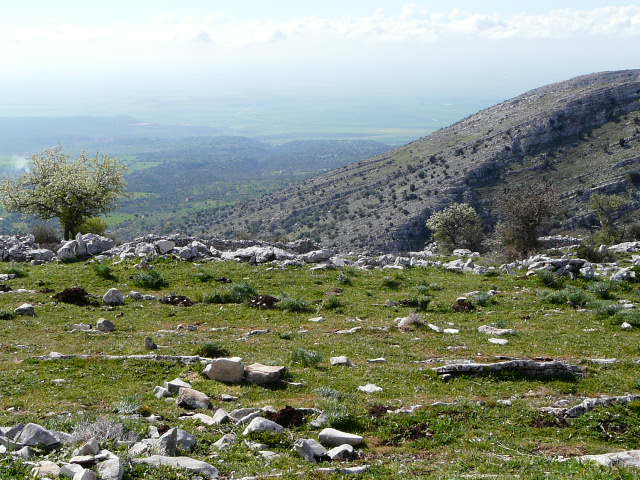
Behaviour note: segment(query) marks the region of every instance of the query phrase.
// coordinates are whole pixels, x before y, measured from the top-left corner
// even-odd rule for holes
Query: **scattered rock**
[[[293,447],[296,452],[303,458],[309,462],[316,463],[330,460],[326,450],[322,445],[315,440],[311,439],[299,439],[294,442]]]
[[[25,446],[36,447],[47,449],[54,449],[60,447],[61,443],[59,439],[51,431],[47,430],[41,426],[33,423],[29,423],[15,428],[6,433],[5,436],[11,439],[17,444],[21,444]]]
[[[485,325],[478,327],[478,332],[489,335],[496,336],[512,335],[516,334],[516,331],[512,329],[508,329],[498,328],[491,325]]]
[[[112,288],[107,291],[103,297],[104,303],[110,306],[119,306],[124,305],[125,301],[124,296],[120,290],[116,288]]]
[[[36,316],[35,309],[33,305],[26,303],[25,303],[17,307],[14,311],[16,315],[28,316],[32,316],[32,317]]]
[[[365,384],[367,385],[357,387],[359,388],[357,389],[362,392],[369,393],[373,393],[382,392],[383,388],[378,386],[374,384]]]
[[[101,318],[97,320],[96,326],[97,330],[105,332],[112,332],[116,330],[116,327],[114,323],[104,318]]]
[[[186,470],[190,472],[204,475],[208,479],[214,479],[218,478],[219,473],[217,469],[211,465],[205,462],[193,459],[189,457],[172,457],[157,455],[153,455],[149,457],[138,459],[133,459],[134,463],[140,463],[150,465],[157,467],[167,467]]]
[[[594,462],[603,466],[612,467],[640,467],[640,450],[632,450],[628,451],[616,452],[606,454],[594,455],[586,455],[574,458],[581,463]]]
[[[73,455],[97,455],[100,451],[100,446],[98,440],[94,437],[90,439],[78,449],[74,451]]]
[[[229,358],[219,358],[215,359],[205,367],[203,374],[211,379],[226,383],[235,384],[240,383],[243,381],[245,373],[244,365],[240,357],[233,357]]]
[[[214,447],[220,450],[225,450],[232,447],[236,443],[237,439],[236,435],[232,433],[228,433],[230,434],[226,434],[213,444]]]
[[[353,460],[357,458],[357,455],[352,445],[347,444],[342,444],[344,445],[337,446],[331,449],[327,452],[327,456],[333,461],[342,461]]]
[[[271,384],[279,382],[283,379],[287,372],[286,366],[269,366],[257,363],[254,364],[250,365],[245,368],[245,375],[247,382],[254,384],[263,385]]]
[[[190,388],[186,388],[182,387],[179,391],[178,397],[176,401],[177,406],[187,409],[195,410],[200,409],[207,409],[211,406],[210,399],[206,394]]]
[[[354,366],[350,359],[348,357],[344,356],[338,356],[336,357],[331,357],[330,360],[330,364],[333,366],[341,366],[352,367]]]
[[[55,477],[59,476],[60,472],[60,467],[56,463],[49,461],[39,461],[34,467],[31,472],[34,477],[44,478],[51,477]]]
[[[282,426],[274,422],[262,417],[257,417],[252,419],[248,426],[243,430],[243,435],[246,436],[252,433],[263,432],[269,432],[282,433],[286,430]]]
[[[123,465],[121,461],[118,457],[113,456],[113,457],[106,460],[102,462],[97,465],[97,469],[98,475],[101,480],[122,480],[124,473],[124,469]]]
[[[539,378],[562,377],[579,377],[585,375],[585,370],[581,367],[563,362],[559,361],[539,361],[524,359],[519,360],[512,360],[490,364],[470,363],[454,363],[433,369],[438,375],[480,375],[495,374],[504,371],[514,372],[529,377]]]
[[[357,435],[344,432],[331,428],[325,428],[320,432],[319,437],[321,444],[333,447],[345,444],[356,446],[360,445],[363,441],[363,437]]]
[[[219,425],[233,422],[233,420],[231,416],[223,409],[217,409],[213,416],[212,418],[211,416],[212,424],[215,425]]]
[[[174,379],[174,380],[167,382],[164,383],[164,388],[168,390],[171,394],[177,394],[181,388],[191,388],[191,384],[188,383],[178,378]]]

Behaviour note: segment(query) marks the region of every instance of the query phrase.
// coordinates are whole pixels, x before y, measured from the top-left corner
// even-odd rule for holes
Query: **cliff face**
[[[420,248],[429,236],[424,224],[430,213],[455,201],[467,201],[476,205],[489,220],[493,219],[492,201],[496,189],[507,183],[529,178],[545,178],[555,182],[564,193],[571,216],[567,225],[589,224],[586,202],[593,191],[614,183],[616,190],[628,191],[632,206],[637,201],[635,188],[625,176],[640,163],[640,69],[589,75],[539,88],[480,112],[457,123],[389,153],[339,169],[229,211],[215,221],[212,231],[231,233],[244,230],[259,236],[281,235],[308,236],[326,245],[349,248],[397,251]]]

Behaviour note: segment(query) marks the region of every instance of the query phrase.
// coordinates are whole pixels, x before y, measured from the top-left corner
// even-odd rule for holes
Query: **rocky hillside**
[[[297,185],[225,211],[211,211],[208,218],[212,231],[231,235],[241,230],[261,238],[287,234],[291,237],[309,237],[327,246],[393,251],[420,249],[429,237],[424,222],[432,212],[452,202],[465,201],[473,203],[491,223],[494,218],[492,203],[496,189],[507,183],[531,177],[551,179],[562,189],[570,217],[563,227],[587,226],[594,221],[588,209],[588,198],[595,192],[627,192],[631,200],[630,209],[640,206],[636,185],[638,176],[633,173],[640,162],[640,69],[593,74],[539,88],[480,112],[457,123],[395,150],[330,172]]]

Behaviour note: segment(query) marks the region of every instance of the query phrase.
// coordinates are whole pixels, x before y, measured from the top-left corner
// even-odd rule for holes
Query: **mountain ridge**
[[[639,121],[628,116],[640,110],[640,69],[590,74],[540,87],[486,109],[392,151],[332,171],[303,183],[231,209],[216,212],[211,231],[230,235],[240,230],[256,236],[290,235],[294,238],[308,236],[328,246],[367,248],[390,251],[420,248],[429,237],[423,222],[431,213],[454,201],[467,201],[475,205],[490,223],[496,220],[490,199],[501,184],[527,177],[532,172],[561,184],[565,198],[570,198],[576,182],[566,183],[562,173],[584,146],[592,146],[575,169],[598,180],[593,188],[612,179],[606,176],[606,167],[629,160],[640,153]],[[570,224],[580,225],[578,218],[586,216],[582,196],[571,208]],[[625,139],[625,145],[615,146],[621,139]]]

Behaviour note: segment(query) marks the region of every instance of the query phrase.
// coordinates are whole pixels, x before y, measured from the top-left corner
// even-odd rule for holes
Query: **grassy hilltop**
[[[178,376],[211,397],[214,408],[271,407],[316,407],[328,413],[331,426],[364,436],[363,456],[348,465],[371,465],[358,479],[426,478],[583,479],[637,478],[637,471],[570,462],[558,463],[554,458],[640,448],[640,403],[596,409],[576,419],[559,419],[538,409],[566,399],[571,407],[585,397],[639,393],[640,315],[618,313],[612,306],[622,299],[640,304],[638,284],[623,282],[594,288],[595,283],[577,279],[549,289],[538,277],[461,275],[434,268],[365,271],[353,269],[312,271],[297,267],[285,271],[226,261],[198,267],[190,263],[162,259],[152,262],[168,284],[156,291],[133,285],[139,272],[130,261],[111,267],[111,278],[84,263],[17,266],[21,277],[5,282],[9,287],[31,289],[39,293],[0,295],[4,319],[0,320],[0,426],[31,422],[70,433],[76,425],[103,417],[124,422],[126,428],[144,435],[150,423],[143,416],[160,415],[157,426],[179,426],[197,436],[199,442],[191,455],[217,467],[224,479],[283,472],[283,478],[344,478],[338,474],[320,474],[290,449],[294,438],[317,438],[318,430],[306,424],[288,429],[286,434],[255,437],[281,456],[268,462],[239,441],[232,449],[219,452],[211,444],[230,431],[241,432],[243,427],[222,426],[206,427],[192,420],[180,420],[186,411],[152,395],[153,387]],[[217,383],[202,376],[202,366],[152,361],[63,360],[45,361],[32,358],[54,351],[66,354],[145,354],[144,337],[152,336],[162,354],[190,355],[213,352],[213,342],[221,354],[242,357],[245,362],[288,366],[291,384],[275,388]],[[499,357],[560,359],[587,367],[585,378],[530,379],[516,376],[460,377],[444,382],[430,369],[451,360],[495,361]],[[111,287],[158,295],[177,293],[197,302],[190,308],[129,299],[120,307],[70,305],[53,301],[51,295],[75,284],[100,297]],[[205,303],[217,299],[209,294],[223,292],[245,282],[261,294],[288,296],[273,310],[253,309],[246,303]],[[459,330],[459,334],[439,333],[424,325],[405,332],[397,328],[395,318],[408,316],[416,307],[383,306],[390,300],[399,304],[411,298],[426,323]],[[128,466],[125,479],[194,479],[186,473],[139,466]],[[30,466],[0,455],[0,479],[26,479]],[[94,324],[101,316],[115,322],[117,330],[106,334],[71,332],[73,323]],[[491,344],[478,327],[488,325],[516,330],[505,345]],[[451,308],[458,296],[496,290],[496,296],[475,295],[475,311],[456,313]],[[37,317],[13,317],[10,312],[25,301],[34,304]],[[355,367],[330,366],[329,357],[347,355]],[[385,389],[371,395],[357,390],[369,382]],[[383,413],[388,409],[422,405],[412,413]],[[219,401],[221,393],[239,397],[233,404]],[[589,360],[615,357],[619,362],[605,365]],[[70,457],[66,449],[49,455],[52,460]],[[126,448],[107,443],[109,449],[126,456]],[[620,329],[623,319],[635,327],[629,331]],[[223,276],[233,280],[229,285],[214,281]],[[320,324],[307,321],[316,316],[326,317]],[[253,329],[270,332],[247,336]],[[368,363],[382,356],[386,363]],[[359,327],[354,333],[335,333]],[[566,303],[568,294],[575,307]],[[178,325],[198,327],[177,329]]]

